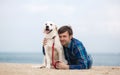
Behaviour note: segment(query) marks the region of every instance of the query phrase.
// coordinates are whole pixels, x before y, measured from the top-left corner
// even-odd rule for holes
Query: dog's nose
[[[49,29],[49,26],[46,26],[46,29]]]
[[[49,30],[49,26],[46,26],[46,30]]]

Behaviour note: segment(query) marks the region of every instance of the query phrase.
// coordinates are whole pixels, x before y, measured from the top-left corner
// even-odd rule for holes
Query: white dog
[[[54,63],[57,61],[61,61],[67,63],[67,61],[65,60],[63,48],[61,44],[57,30],[57,28],[55,24],[56,23],[50,22],[52,21],[48,21],[45,23],[44,34],[45,32],[45,37],[47,40],[46,46],[45,44],[44,47],[44,51],[45,53],[44,58],[43,62],[44,61],[41,67],[39,68],[44,68],[42,67],[49,68],[49,70],[52,66],[52,63]],[[52,49],[53,44],[54,42],[54,54],[52,53],[53,47]],[[54,57],[51,56],[54,55]],[[53,61],[54,59],[54,62]]]

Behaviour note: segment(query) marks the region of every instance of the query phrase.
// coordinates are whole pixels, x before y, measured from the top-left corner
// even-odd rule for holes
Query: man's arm
[[[77,59],[75,60],[76,64],[72,65],[74,64],[68,65],[66,64],[62,62],[61,62],[56,66],[60,69],[86,69],[85,60],[80,54],[81,53],[77,48],[76,51],[75,50],[74,55],[76,55]],[[86,63],[87,63],[87,62],[86,61]]]
[[[76,47],[75,47],[73,51],[75,52],[73,52],[76,57],[76,61],[75,59],[76,64],[73,65],[69,65],[69,69],[87,69],[88,65],[87,64],[87,54],[85,48],[82,43],[78,43]]]
[[[58,62],[60,63],[56,64],[56,67],[59,69],[66,69],[64,70],[69,69],[69,65],[68,65],[63,62]]]
[[[85,67],[84,63],[76,65],[69,65],[69,69],[86,69],[86,65]]]
[[[73,53],[73,58],[71,55],[72,59],[71,57],[72,60],[69,62],[74,62],[68,65],[64,63],[59,63],[58,65],[60,70],[61,69],[87,69],[88,67],[87,63],[88,65],[87,55],[86,51],[82,43],[80,42],[76,43],[78,44],[74,44],[74,46],[71,46],[75,48],[72,48],[71,53],[72,55]]]
[[[63,62],[59,62],[61,63],[58,63],[56,67],[59,69],[85,69],[84,63],[83,65],[68,65]]]

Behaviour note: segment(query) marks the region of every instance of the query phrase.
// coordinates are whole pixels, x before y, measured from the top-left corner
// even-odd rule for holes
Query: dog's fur
[[[57,27],[56,27],[55,23],[51,22],[52,21],[48,21],[45,23],[44,34],[45,32],[45,37],[47,40],[47,42],[45,46],[44,44],[45,53],[44,58],[43,62],[44,61],[42,66],[40,67],[43,68],[41,67],[50,68],[52,67],[51,62],[52,64],[52,50],[53,40],[55,44],[54,47],[54,60],[57,61],[61,61],[67,63],[65,59],[64,54],[63,48],[60,42],[59,36],[57,31]]]

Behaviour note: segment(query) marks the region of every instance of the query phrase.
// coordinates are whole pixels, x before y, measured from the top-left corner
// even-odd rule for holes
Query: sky
[[[42,52],[42,44],[44,36],[43,31],[44,23],[47,21],[52,21],[57,24],[58,29],[59,28],[64,25],[68,25],[72,27],[73,31],[74,37],[80,40],[86,48],[87,52],[92,53],[120,53],[120,0],[58,0],[60,1],[54,0],[0,0],[0,52]]]

